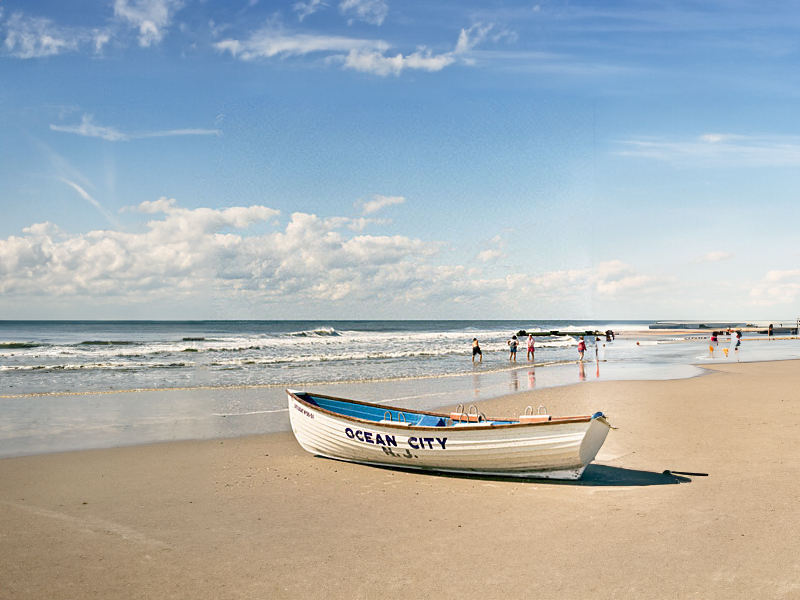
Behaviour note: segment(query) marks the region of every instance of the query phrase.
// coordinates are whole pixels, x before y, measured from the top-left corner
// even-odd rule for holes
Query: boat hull
[[[551,423],[517,423],[500,425],[468,424],[444,427],[421,427],[381,422],[371,422],[335,414],[303,401],[300,396],[290,392],[288,400],[292,430],[301,446],[309,452],[324,457],[365,464],[415,470],[532,478],[579,479],[587,465],[594,459],[611,428],[604,417],[587,417]]]

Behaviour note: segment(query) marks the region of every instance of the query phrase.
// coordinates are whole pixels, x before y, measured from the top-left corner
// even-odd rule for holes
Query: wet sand
[[[616,381],[537,390],[480,402],[480,409],[490,416],[518,415],[526,405],[546,405],[552,415],[605,411],[614,427],[596,461],[578,483],[439,476],[374,468],[317,458],[301,450],[289,432],[235,439],[178,442],[0,459],[0,598],[724,598],[800,598],[800,548],[793,535],[800,518],[800,361],[778,362],[716,365],[711,375],[671,381]],[[708,474],[704,476],[664,474],[664,470]]]

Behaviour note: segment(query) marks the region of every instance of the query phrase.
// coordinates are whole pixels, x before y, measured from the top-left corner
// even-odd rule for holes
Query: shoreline
[[[78,597],[89,599],[129,597],[134,584],[137,596],[152,598],[230,597],[235,598],[369,598],[379,590],[383,597],[589,598],[790,597],[797,592],[794,551],[774,552],[786,546],[786,525],[800,518],[795,492],[800,468],[792,458],[799,451],[800,361],[714,364],[706,377],[660,381],[599,381],[592,385],[529,390],[480,402],[486,414],[513,414],[533,402],[547,405],[551,414],[577,414],[603,410],[615,428],[580,482],[448,476],[378,468],[320,458],[302,451],[289,431],[222,440],[181,441],[0,459],[0,596],[11,598]],[[456,565],[469,565],[440,585],[430,583]]]
[[[224,439],[289,430],[284,388],[293,386],[271,384],[247,386],[213,386],[81,393],[5,396],[1,398],[4,419],[0,424],[0,458],[156,443],[162,441]],[[676,347],[687,356],[708,347],[693,340],[677,346],[660,334],[646,337],[660,342],[641,355],[645,360],[573,361],[551,364],[518,362],[484,370],[476,365],[472,372],[422,377],[307,385],[299,387],[334,396],[372,401],[425,410],[433,410],[462,403],[472,404],[508,394],[592,382],[631,380],[667,380],[699,376],[712,364],[735,364],[734,359],[699,357],[690,364],[679,364],[668,357],[661,363],[655,362]],[[800,344],[784,342],[780,344],[759,344],[760,350],[747,343],[747,362],[760,362],[759,355],[770,350],[764,362],[795,360],[791,352],[786,356],[775,354],[791,351],[800,356]]]
[[[677,329],[673,330],[622,330],[610,345],[601,336],[594,352],[589,345],[587,361],[554,360],[508,363],[506,351],[496,353],[482,364],[469,364],[463,371],[404,377],[306,383],[231,385],[210,385],[208,379],[191,386],[31,393],[0,395],[0,458],[97,448],[107,448],[181,440],[227,439],[290,429],[284,388],[306,389],[323,394],[430,411],[459,404],[477,404],[502,395],[591,382],[635,380],[670,380],[703,375],[707,366],[722,363],[787,360],[800,360],[800,340],[790,339],[767,343],[767,338],[745,338],[741,355],[724,356],[721,350],[731,348],[725,336],[713,358],[708,350],[709,331]]]
[[[73,391],[49,391],[0,394],[0,399],[35,397],[97,395],[108,394],[199,390],[252,389],[280,389],[297,384],[293,383],[265,383],[263,384],[234,384],[150,387]],[[643,338],[660,344],[691,343],[710,338],[711,330],[703,329],[668,329],[644,330],[625,330],[617,333],[616,338],[622,340],[639,339]],[[441,373],[394,377],[382,377],[370,379],[321,380],[299,384],[303,386],[308,385],[356,385],[460,377],[475,374],[474,372],[463,372]],[[525,361],[488,368],[479,372],[488,374],[506,372],[524,367],[541,368],[574,364],[579,364],[578,360],[556,360],[550,361],[529,363]],[[777,341],[800,340],[800,336],[794,335],[768,337],[764,336],[743,338],[742,342]],[[777,360],[790,360],[794,357],[781,358],[748,359],[748,363]],[[737,328],[751,333],[759,328]],[[586,359],[583,364],[588,364],[596,361]],[[469,353],[463,353],[464,358],[469,359]],[[604,342],[602,334],[597,339]],[[725,345],[721,343],[720,350]],[[723,332],[722,337],[727,337]],[[668,336],[680,336],[674,338]],[[576,333],[569,335],[580,335]]]
[[[224,439],[290,430],[284,385],[275,387],[186,389],[165,391],[148,390],[126,393],[2,398],[5,419],[0,424],[0,457],[35,455],[95,448],[107,448],[179,440]],[[614,379],[647,379],[654,375],[652,366],[573,362],[542,368],[535,368],[522,364],[492,372],[482,371],[462,376],[350,384],[334,384],[306,386],[318,393],[428,410],[450,405],[482,403],[487,399],[527,390],[563,386],[582,381],[593,381],[614,371],[618,372]],[[698,367],[660,367],[664,375],[692,376],[702,372]]]

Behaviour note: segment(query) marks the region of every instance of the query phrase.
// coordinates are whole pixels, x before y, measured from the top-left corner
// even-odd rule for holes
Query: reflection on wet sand
[[[511,376],[510,389],[513,393],[519,391],[519,382],[517,370],[511,371]]]

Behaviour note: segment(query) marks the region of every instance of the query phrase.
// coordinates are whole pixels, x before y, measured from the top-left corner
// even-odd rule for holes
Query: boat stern
[[[580,451],[580,459],[584,467],[593,461],[603,444],[611,427],[610,423],[602,412],[598,412],[593,415],[588,429],[581,444]]]

